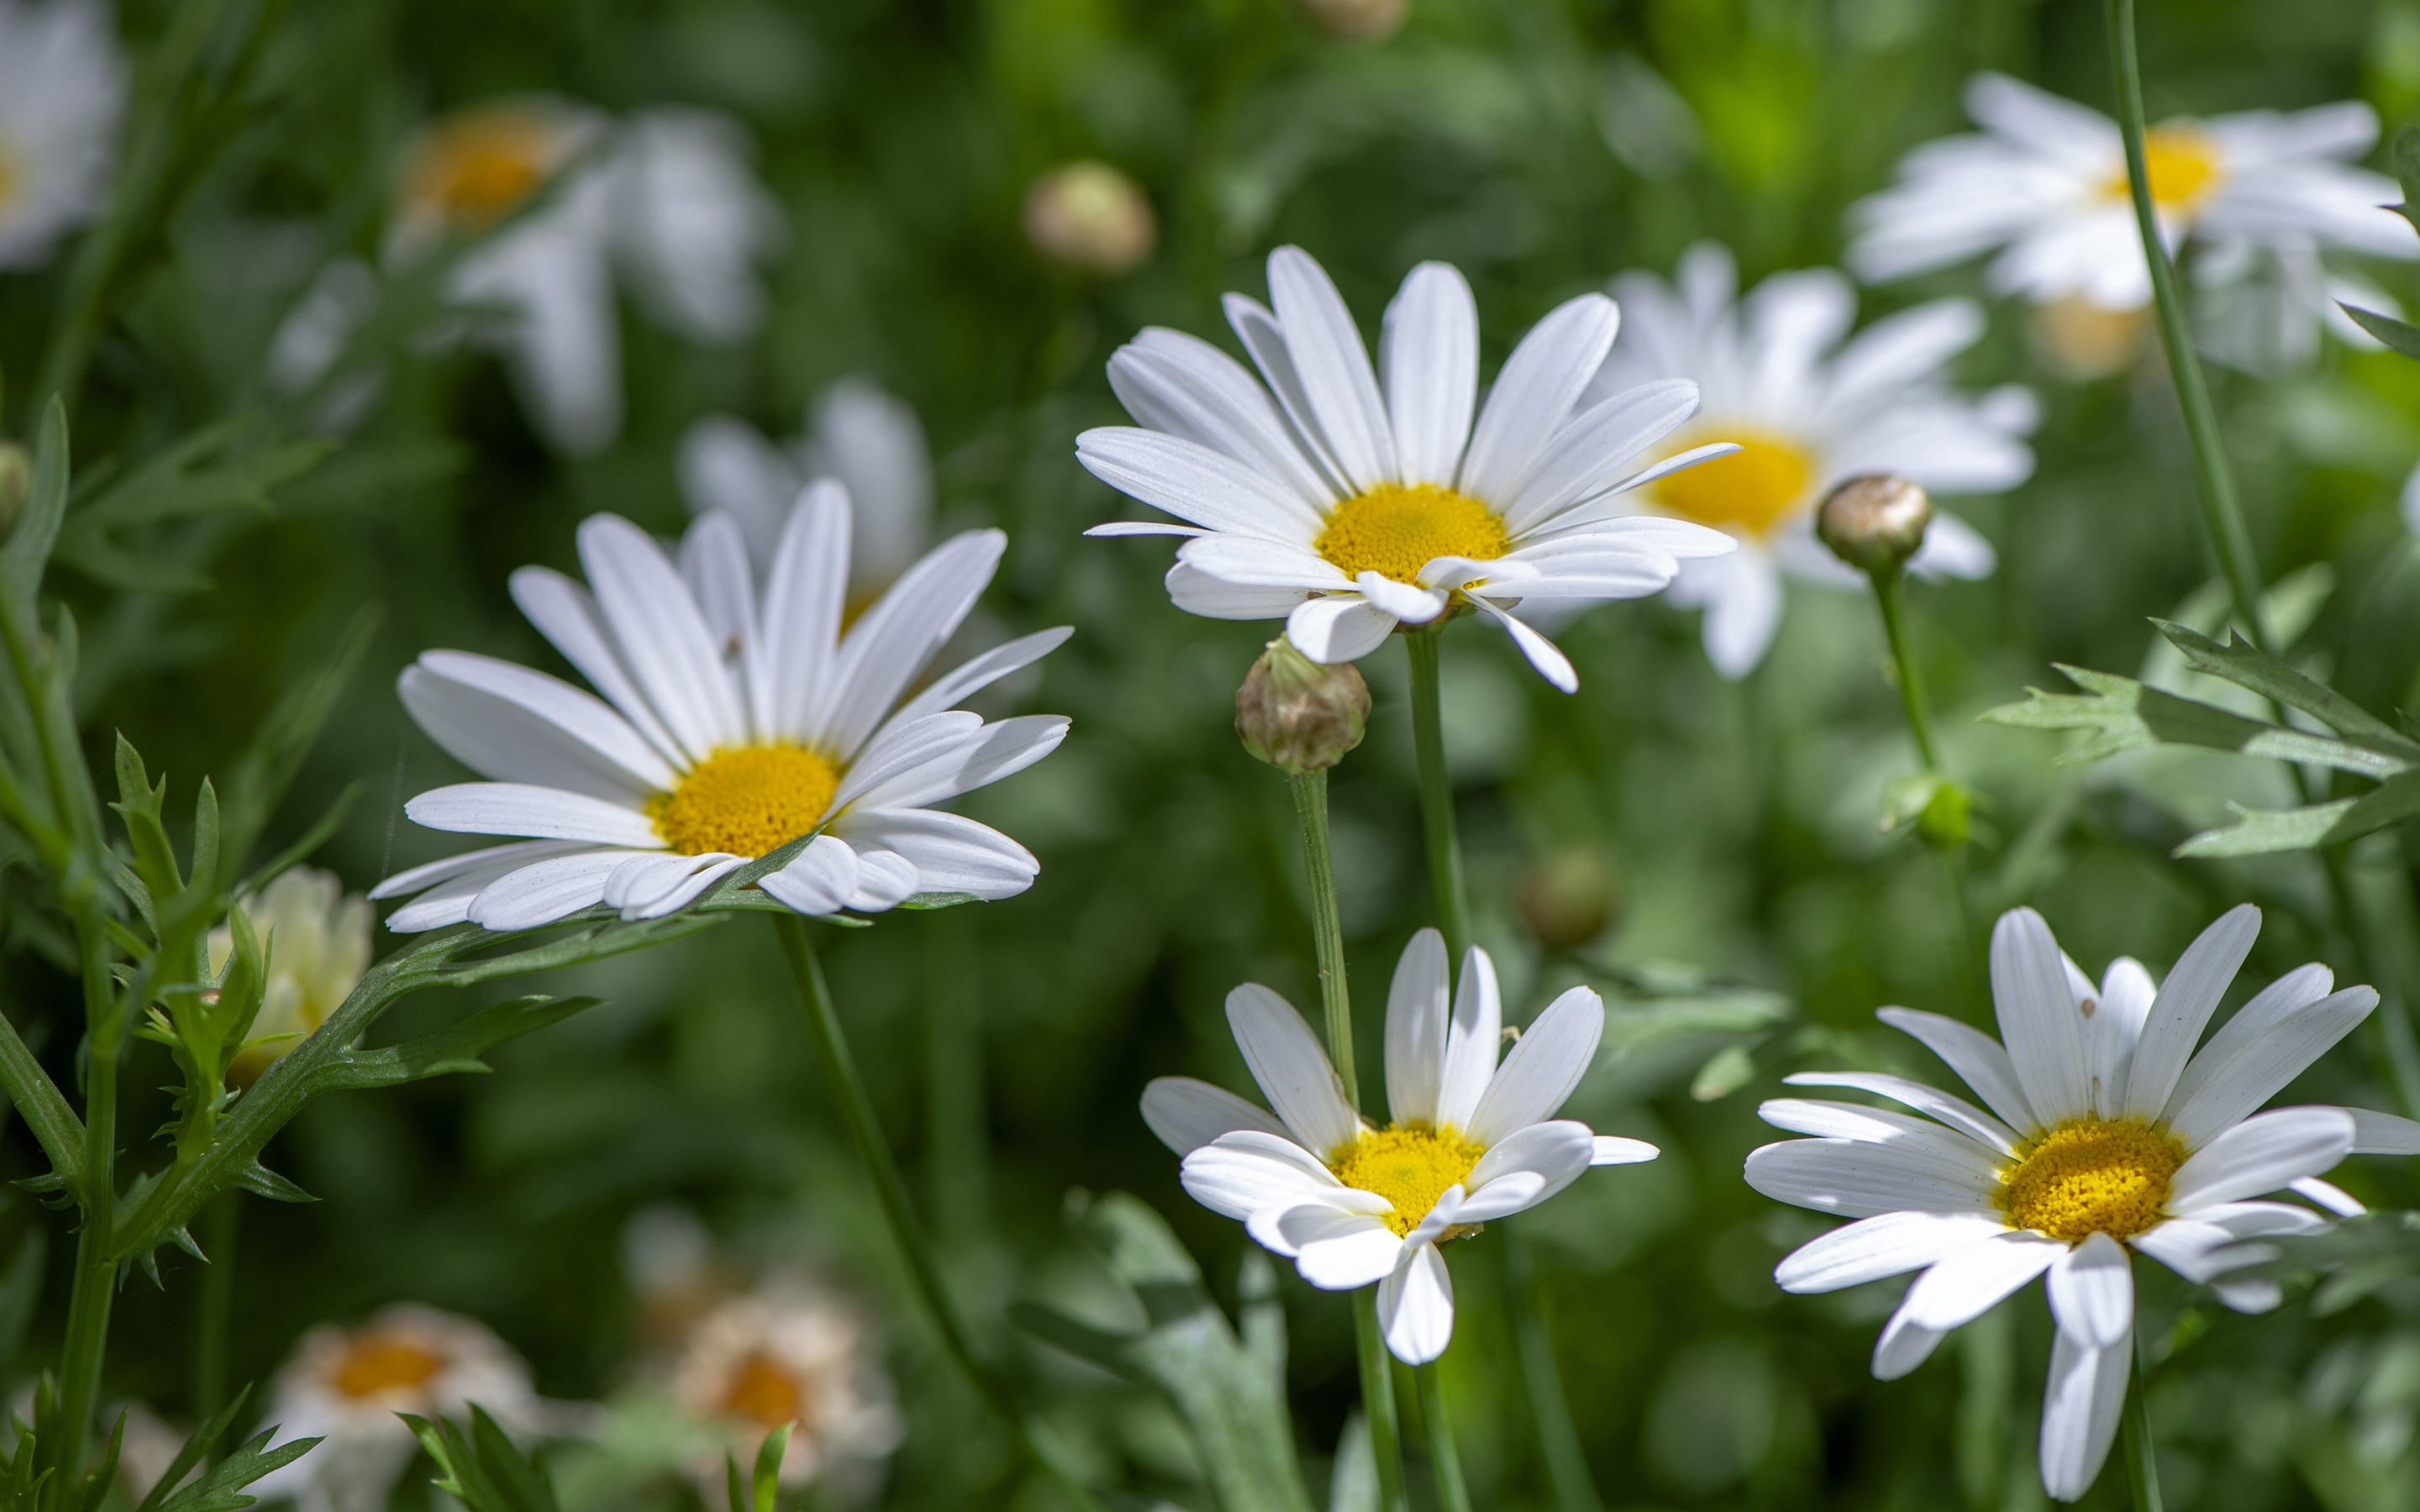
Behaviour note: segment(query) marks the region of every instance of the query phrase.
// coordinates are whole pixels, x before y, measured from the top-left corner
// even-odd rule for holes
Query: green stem
[[[2106,0],[2105,11],[2122,139],[2137,227],[2149,270],[2163,344],[2194,455],[2203,520],[2244,633],[2258,649],[2270,649],[2260,613],[2260,578],[2203,371],[2192,340],[2187,313],[2178,291],[2174,269],[2159,233],[2148,176],[2145,147],[2145,115],[2135,35],[2133,0]]]
[[[1349,990],[1330,849],[1326,770],[1288,775],[1303,845],[1328,1051],[1349,1103],[1358,1110],[1361,1105],[1357,1076]]]
[[[1357,1352],[1364,1411],[1378,1482],[1380,1512],[1409,1512],[1401,1451],[1401,1436],[1394,1396],[1390,1359],[1377,1325],[1375,1288],[1355,1295],[1352,1303],[1356,1322]]]
[[[1471,1512],[1471,1505],[1452,1434],[1438,1368],[1434,1363],[1417,1367],[1415,1372],[1442,1512]]]
[[[114,1040],[97,1026],[91,1039],[83,1180],[80,1193],[81,1227],[61,1365],[58,1431],[55,1452],[46,1458],[59,1485],[80,1475],[97,1400],[118,1268],[110,1254],[115,1213],[114,1149],[117,1062]]]
[[[1941,775],[1944,770],[1933,731],[1928,700],[1907,630],[1902,572],[1896,567],[1869,574],[1895,669],[1898,687],[1905,715],[1922,764],[1929,774]]]
[[[2164,1512],[2155,1458],[2154,1444],[2145,1399],[2141,1362],[2137,1359],[2128,1380],[2123,1413],[2123,1450],[2134,1512]]]
[[[205,1423],[215,1417],[226,1400],[227,1361],[237,1254],[240,1228],[242,1192],[231,1188],[213,1198],[204,1211],[202,1245],[209,1262],[202,1277],[196,1315],[194,1394],[194,1417]]]
[[[1101,1504],[1042,1443],[1034,1425],[1019,1406],[1014,1388],[976,1351],[914,1214],[904,1181],[856,1068],[804,918],[786,912],[775,917],[776,933],[803,1009],[806,1026],[831,1085],[846,1134],[875,1191],[894,1242],[907,1261],[911,1284],[947,1353],[990,1409],[1015,1432],[1024,1451],[1080,1509],[1102,1512]]]
[[[1445,937],[1451,976],[1472,941],[1462,859],[1456,834],[1450,782],[1446,767],[1442,737],[1438,630],[1429,628],[1404,637],[1411,666],[1413,727],[1423,825],[1436,925]]]
[[[1536,1297],[1532,1257],[1525,1231],[1515,1221],[1502,1224],[1505,1293],[1525,1387],[1555,1502],[1562,1512],[1603,1512],[1603,1505],[1592,1481],[1554,1359],[1552,1337]]]
[[[977,1240],[986,1227],[988,1213],[983,1036],[970,923],[962,908],[924,915],[926,1120],[929,1173],[927,1197],[932,1207],[934,1230],[944,1244],[963,1248]]]

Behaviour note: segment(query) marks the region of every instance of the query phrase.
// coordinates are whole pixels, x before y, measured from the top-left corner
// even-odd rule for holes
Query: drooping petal
[[[1381,1333],[1395,1358],[1412,1365],[1428,1365],[1442,1354],[1450,1342],[1453,1320],[1453,1296],[1450,1273],[1435,1244],[1407,1245],[1404,1259],[1380,1284],[1376,1303]]]
[[[1924,1363],[1935,1350],[1945,1335],[1912,1322],[1903,1305],[1892,1315],[1877,1340],[1870,1365],[1871,1373],[1878,1381],[1892,1381],[1903,1378]]]
[[[1505,629],[1535,671],[1558,690],[1567,694],[1576,693],[1578,686],[1577,674],[1566,656],[1538,630],[1514,617],[1480,594],[1468,594],[1464,596]]]
[[[2004,1230],[1944,1257],[1925,1272],[1910,1288],[1902,1305],[1912,1321],[1935,1332],[1947,1332],[1974,1319],[2051,1268],[2071,1248],[2063,1242],[2021,1230]]]
[[[1298,603],[1287,616],[1286,637],[1313,662],[1329,665],[1354,661],[1375,651],[1397,625],[1396,619],[1357,594],[1313,596]]]
[[[2054,1262],[2046,1283],[2050,1305],[2060,1331],[2080,1345],[2094,1348],[2109,1348],[2132,1335],[2134,1296],[2130,1259],[2123,1246],[2104,1232],[2095,1232]]]
[[[2095,1349],[2076,1342],[2062,1329],[2055,1336],[2045,1396],[2039,1451],[2039,1467],[2044,1489],[2055,1499],[2072,1502],[2082,1498],[2098,1476],[2114,1441],[2132,1362],[2132,1335],[2115,1344]]]
[[[1355,1289],[1380,1282],[1395,1269],[1404,1242],[1376,1215],[1341,1211],[1323,1204],[1309,1204],[1288,1211],[1277,1219],[1275,1227],[1295,1252],[1298,1274],[1315,1288],[1330,1290]]]
[[[757,886],[769,896],[802,914],[819,916],[840,912],[857,889],[859,868],[857,853],[846,841],[830,834],[817,836],[785,867],[760,879]]]
[[[627,851],[597,849],[533,862],[495,881],[472,901],[468,910],[468,921],[499,933],[529,929],[558,921],[601,902],[607,877],[630,856]]]

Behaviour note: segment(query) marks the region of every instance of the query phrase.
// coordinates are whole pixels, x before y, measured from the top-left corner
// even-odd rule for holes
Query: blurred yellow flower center
[[[0,144],[0,213],[5,213],[19,195],[23,175],[18,160],[5,144]]]
[[[497,222],[540,186],[551,171],[558,134],[544,116],[524,108],[504,106],[467,112],[440,126],[419,146],[408,175],[408,193],[413,202],[441,215],[458,230],[475,233]]]
[[[1812,461],[1802,448],[1779,438],[1730,428],[1690,440],[1691,447],[1715,440],[1737,442],[1743,450],[1673,473],[1655,484],[1657,503],[1669,512],[1708,526],[1758,536],[1765,532],[1804,500],[1813,477]]]
[[[729,1416],[743,1419],[768,1430],[804,1417],[805,1395],[795,1376],[760,1351],[750,1353],[740,1364],[720,1403],[720,1411]]]
[[[2157,208],[2173,211],[2190,210],[2217,189],[2225,174],[2218,142],[2202,129],[2191,125],[2174,124],[2150,128],[2145,134],[2146,175],[2150,196]],[[2112,179],[2102,187],[2106,198],[2124,200],[2131,197],[2130,182],[2122,164]]]
[[[2123,1241],[2163,1222],[2171,1180],[2186,1155],[2180,1142],[2136,1121],[2086,1119],[2064,1122],[2023,1148],[2017,1165],[2004,1173],[2005,1189],[1999,1200],[2012,1226],[2036,1230],[2068,1242],[2079,1242],[2097,1231]]]
[[[1394,1209],[1383,1221],[1398,1236],[1407,1235],[1429,1212],[1445,1191],[1464,1182],[1484,1150],[1451,1128],[1438,1129],[1418,1122],[1363,1132],[1357,1142],[1330,1156],[1330,1168],[1343,1184],[1385,1197]]]
[[[1484,562],[1502,557],[1511,547],[1500,518],[1482,502],[1439,486],[1385,484],[1336,505],[1312,547],[1351,579],[1367,569],[1397,582],[1417,583],[1421,567],[1438,557],[1458,556]]]
[[[718,853],[752,857],[764,856],[811,830],[823,818],[840,781],[840,769],[826,758],[796,745],[778,744],[717,750],[695,767],[670,792],[650,799],[646,810],[658,833],[675,853],[692,856]]]
[[[339,1392],[351,1398],[365,1398],[396,1390],[416,1390],[424,1386],[444,1365],[442,1355],[399,1335],[374,1332],[358,1335],[348,1347],[333,1374],[333,1383]]]

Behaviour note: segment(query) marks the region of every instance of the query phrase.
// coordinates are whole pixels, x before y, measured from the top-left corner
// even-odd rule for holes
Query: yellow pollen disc
[[[347,1349],[332,1377],[337,1390],[350,1398],[365,1398],[394,1390],[417,1390],[441,1369],[444,1362],[439,1354],[404,1337],[390,1334],[372,1333],[357,1337]]]
[[[2218,142],[2204,131],[2192,125],[2173,124],[2150,128],[2145,134],[2146,175],[2150,196],[2157,208],[2173,211],[2190,210],[2217,189],[2225,174]],[[2132,197],[2130,184],[2122,163],[2111,181],[2103,185],[2104,197],[2121,200]]]
[[[412,202],[438,213],[458,232],[474,233],[500,220],[543,183],[551,170],[558,131],[543,115],[519,106],[497,106],[462,113],[435,129],[417,147],[406,175],[407,194]]]
[[[1438,486],[1385,484],[1336,505],[1312,548],[1352,579],[1367,569],[1397,582],[1417,583],[1420,569],[1437,557],[1458,556],[1484,562],[1503,557],[1511,547],[1500,517],[1481,501]]]
[[[1330,1156],[1330,1168],[1344,1185],[1376,1194],[1392,1203],[1394,1211],[1383,1219],[1397,1236],[1407,1235],[1430,1211],[1446,1190],[1463,1182],[1484,1150],[1451,1128],[1440,1129],[1414,1123],[1391,1126],[1384,1131],[1365,1131],[1357,1142]]]
[[[1673,473],[1654,485],[1657,502],[1668,512],[1708,526],[1760,536],[1805,501],[1815,474],[1810,457],[1801,447],[1776,437],[1724,428],[1703,432],[1687,442],[1690,447],[1714,441],[1737,442],[1742,451]]]
[[[840,768],[820,755],[795,745],[769,745],[718,750],[693,768],[673,791],[651,799],[646,810],[658,833],[674,851],[688,856],[720,853],[753,857],[764,856],[812,829],[823,818],[840,780]]]
[[[2079,1242],[2097,1231],[2123,1241],[2163,1222],[2172,1177],[2186,1156],[2180,1142],[2136,1121],[2087,1119],[2064,1122],[2021,1149],[2021,1160],[2002,1174],[2006,1185],[1998,1202],[2014,1227],[2037,1230],[2068,1242]]]
[[[807,1396],[797,1379],[761,1351],[749,1354],[734,1373],[732,1381],[719,1406],[725,1415],[747,1420],[767,1430],[803,1418]]]

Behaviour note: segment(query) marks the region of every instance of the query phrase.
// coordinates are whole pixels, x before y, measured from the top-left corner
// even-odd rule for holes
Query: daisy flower
[[[431,1417],[462,1415],[475,1404],[508,1429],[532,1427],[543,1413],[528,1367],[485,1325],[467,1318],[408,1303],[392,1305],[354,1327],[324,1325],[307,1333],[273,1380],[263,1421],[279,1425],[279,1440],[317,1436],[324,1441],[310,1452],[256,1482],[249,1489],[260,1498],[291,1497],[307,1512],[373,1512],[385,1506],[394,1480],[417,1451],[416,1439],[396,1413]]]
[[[2139,312],[2152,298],[2117,124],[2088,108],[1999,74],[1984,73],[1968,83],[1966,110],[1984,131],[1927,143],[1904,161],[1898,184],[1854,208],[1850,267],[1865,281],[1889,281],[1996,251],[1986,275],[1993,289],[2053,310],[2081,305],[2079,316]],[[2319,253],[2329,247],[2404,259],[2420,256],[2408,225],[2384,208],[2400,197],[2393,181],[2350,165],[2377,140],[2378,119],[2368,105],[2348,101],[2290,114],[2263,111],[2162,123],[2146,134],[2147,178],[2162,236],[2172,255],[2190,239],[2203,244],[2207,285],[2238,281],[2251,262],[2266,259],[2278,267],[2301,337],[2276,357],[2307,357],[2319,317],[2334,312]],[[2222,342],[2219,354],[2237,362],[2256,356]]]
[[[230,1065],[229,1077],[240,1086],[248,1085],[342,1005],[370,965],[373,914],[366,898],[344,895],[341,880],[330,872],[300,865],[282,873],[259,892],[240,901],[268,953],[269,978],[250,1041]],[[214,978],[223,976],[233,952],[232,931],[223,926],[209,936],[209,965]]]
[[[116,47],[108,8],[91,0],[51,0],[39,5],[0,0],[0,269],[38,267],[60,235],[95,217],[104,203],[126,98],[126,68]]]
[[[1661,478],[1630,497],[1645,508],[1730,532],[1742,546],[1736,553],[1682,563],[1673,601],[1704,607],[1703,638],[1708,656],[1726,676],[1741,677],[1761,660],[1780,618],[1782,573],[1858,589],[1865,581],[1815,539],[1813,518],[1824,496],[1849,476],[1898,473],[1935,492],[1996,492],[2024,482],[2034,459],[2023,439],[2036,421],[2032,396],[2014,386],[1972,398],[1951,389],[1947,365],[1983,333],[1983,316],[1971,301],[1947,299],[1902,311],[1851,336],[1857,301],[1849,281],[1829,268],[1776,273],[1739,297],[1735,263],[1726,247],[1703,241],[1683,254],[1671,286],[1648,271],[1624,272],[1612,285],[1630,319],[1589,393],[1597,399],[1660,379],[1691,379],[1701,399],[1696,419],[1649,455],[1683,455],[1715,438],[1738,443],[1734,454]],[[1993,548],[1965,523],[1938,511],[1911,567],[1923,575],[1980,579],[1994,567]]]
[[[778,445],[740,420],[720,415],[702,418],[690,425],[681,443],[677,469],[683,495],[693,514],[726,511],[738,522],[755,563],[768,564],[792,505],[809,482],[828,476],[845,486],[854,510],[848,592],[851,605],[861,609],[905,572],[928,544],[934,503],[933,475],[924,432],[913,409],[867,377],[850,377],[830,385],[810,404],[803,434]]]
[[[592,517],[577,534],[587,585],[537,566],[514,573],[510,588],[523,612],[603,697],[507,661],[458,652],[428,652],[398,680],[403,702],[431,739],[489,780],[438,788],[412,798],[405,812],[429,829],[523,838],[391,876],[371,896],[420,895],[387,920],[398,932],[470,922],[499,932],[548,924],[601,902],[635,919],[676,911],[736,868],[811,833],[814,841],[757,886],[801,914],[885,910],[923,892],[1000,900],[1025,890],[1039,866],[1008,836],[932,806],[1021,770],[1057,748],[1068,722],[1055,715],[989,722],[952,705],[1063,643],[1066,628],[1032,634],[992,650],[911,691],[988,581],[1006,542],[1000,531],[967,532],[926,555],[844,633],[841,627],[851,516],[845,489],[829,482],[812,487],[787,522],[760,596],[737,520],[720,513],[697,521],[682,543],[677,566],[652,536],[615,516]]]
[[[538,430],[566,452],[594,453],[613,440],[621,422],[619,338],[613,275],[618,267],[644,308],[666,328],[702,346],[728,345],[750,336],[761,321],[764,299],[753,270],[781,236],[779,212],[753,178],[743,132],[723,116],[682,108],[644,112],[617,124],[595,110],[549,97],[514,97],[458,112],[427,131],[406,154],[389,229],[387,260],[401,266],[444,243],[486,236],[454,269],[449,293],[461,303],[494,307],[504,316],[491,332]],[[297,314],[346,311],[344,302],[306,299]],[[327,347],[330,342],[281,335],[281,347]]]
[[[1578,986],[1555,998],[1497,1064],[1503,1035],[1497,980],[1486,952],[1470,949],[1450,1003],[1448,955],[1440,933],[1424,929],[1409,942],[1392,980],[1387,1021],[1386,1083],[1392,1123],[1377,1129],[1355,1113],[1319,1041],[1292,1007],[1268,988],[1248,983],[1229,995],[1226,1011],[1239,1048],[1275,1115],[1217,1087],[1187,1077],[1157,1078],[1145,1088],[1141,1113],[1156,1135],[1183,1156],[1182,1183],[1200,1203],[1245,1224],[1253,1240],[1294,1261],[1311,1285],[1334,1291],[1377,1285],[1376,1314],[1391,1352],[1415,1365],[1437,1359],[1451,1339],[1452,1285],[1438,1246],[1553,1196],[1591,1165],[1652,1161],[1656,1147],[1636,1140],[1596,1135],[1583,1123],[1553,1117],[1592,1064],[1604,1023],[1596,993]]]
[[[814,1482],[863,1490],[900,1441],[905,1428],[879,1361],[879,1345],[855,1308],[829,1291],[783,1280],[725,1301],[694,1322],[670,1367],[670,1395],[686,1412],[714,1427],[717,1450],[695,1468],[701,1495],[712,1505],[724,1485],[724,1454],[750,1465],[767,1435],[785,1423],[794,1427],[780,1470],[781,1484],[794,1488]]]
[[[1776,1100],[1760,1109],[1769,1123],[1815,1137],[1766,1145],[1747,1157],[1746,1180],[1774,1198],[1858,1220],[1814,1240],[1780,1262],[1776,1281],[1790,1292],[1823,1292],[1921,1270],[1878,1340],[1872,1370],[1885,1381],[1912,1372],[1946,1335],[2042,1275],[2056,1325],[2040,1441],[2040,1477],[2051,1496],[2075,1501],[2091,1486],[2112,1443],[2132,1360],[2134,1296],[2129,1251],[2150,1257],[2242,1311],[2266,1310],[2281,1299],[2273,1282],[2226,1279],[2228,1272],[2262,1255],[2235,1248],[2247,1237],[2308,1230],[2324,1221],[2308,1207],[2260,1198],[2288,1190],[2336,1211],[2361,1211],[2350,1196],[2317,1179],[2349,1153],[2420,1153],[2420,1123],[2367,1111],[2314,1105],[2257,1111],[2367,1015],[2378,996],[2366,986],[2332,993],[2331,972],[2314,964],[2288,973],[2254,996],[2195,1053],[2195,1043],[2255,940],[2259,912],[2247,904],[2224,916],[2187,949],[2163,985],[2132,959],[2113,963],[2098,988],[2063,956],[2043,920],[2028,908],[2003,915],[1991,942],[1991,971],[2002,1041],[1941,1015],[1887,1008],[1878,1016],[1917,1039],[1962,1076],[1985,1107],[1899,1075],[1843,1072],[1792,1075],[1793,1085],[1843,1087],[1895,1101],[1925,1117],[1829,1101]]]
[[[1509,613],[1514,604],[1639,597],[1667,586],[1683,559],[1722,554],[1735,546],[1725,533],[1678,520],[1633,516],[1614,496],[1732,449],[1706,446],[1631,472],[1623,470],[1695,411],[1695,385],[1667,380],[1580,408],[1581,397],[1615,339],[1619,313],[1611,299],[1587,294],[1554,310],[1522,339],[1478,406],[1478,323],[1470,288],[1456,269],[1434,262],[1413,269],[1386,314],[1375,369],[1342,298],[1320,266],[1299,248],[1282,247],[1267,262],[1273,309],[1231,293],[1226,313],[1267,385],[1205,341],[1167,329],[1148,328],[1111,359],[1109,383],[1141,427],[1095,428],[1078,438],[1078,460],[1109,485],[1187,523],[1121,522],[1095,527],[1089,535],[1185,535],[1166,585],[1179,609],[1216,619],[1286,619],[1286,635],[1313,661],[1350,662],[1375,651],[1389,631],[1472,608],[1503,625],[1539,672],[1566,693],[1577,687],[1571,664],[1544,636]]]

